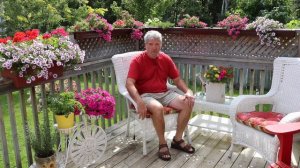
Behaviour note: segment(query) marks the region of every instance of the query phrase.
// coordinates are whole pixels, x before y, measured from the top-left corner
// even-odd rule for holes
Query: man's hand
[[[189,88],[188,90],[185,94],[184,97],[185,95],[185,101],[188,101],[188,104],[192,109],[194,105],[195,96],[194,98],[193,93]]]
[[[138,102],[137,105],[137,113],[139,114],[139,118],[143,120],[146,116],[147,110],[147,108],[144,102],[142,101],[140,102]]]

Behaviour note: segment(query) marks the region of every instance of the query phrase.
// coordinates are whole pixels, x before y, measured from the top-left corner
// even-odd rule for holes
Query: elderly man
[[[160,159],[168,161],[171,157],[164,135],[165,129],[163,106],[169,106],[179,111],[177,123],[177,128],[176,133],[171,144],[171,147],[189,153],[194,153],[195,149],[189,144],[185,143],[182,137],[190,117],[194,102],[193,92],[189,89],[180,77],[179,72],[171,58],[166,54],[160,51],[162,44],[162,35],[157,31],[147,31],[144,37],[145,45],[146,50],[132,60],[130,66],[126,83],[126,87],[130,95],[135,101],[137,104],[137,111],[141,119],[145,118],[147,111],[151,112],[151,116],[159,141],[159,149],[158,154]],[[167,78],[171,78],[176,86],[186,94],[182,95],[167,89]]]

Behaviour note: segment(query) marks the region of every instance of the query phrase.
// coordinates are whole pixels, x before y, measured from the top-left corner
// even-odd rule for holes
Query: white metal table
[[[230,104],[233,99],[233,97],[225,97],[225,103],[223,104],[215,103],[211,102],[207,102],[206,99],[205,95],[200,93],[196,93],[195,98],[195,102],[194,106],[193,111],[199,113],[199,114],[194,117],[189,121],[189,125],[203,128],[207,129],[211,129],[224,132],[232,132],[232,125],[230,119],[228,118],[216,116],[214,115],[200,114],[200,112],[214,112],[222,114],[229,115],[229,112]]]

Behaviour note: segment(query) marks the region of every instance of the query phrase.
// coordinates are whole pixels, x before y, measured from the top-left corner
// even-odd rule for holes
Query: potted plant
[[[208,25],[206,23],[199,20],[199,17],[186,15],[185,18],[181,19],[178,23],[179,28],[180,27],[191,28],[204,28]]]
[[[12,79],[16,88],[20,88],[37,84],[45,80],[56,78],[63,74],[63,68],[67,68],[72,67],[76,70],[80,69],[77,64],[83,63],[85,55],[84,51],[81,50],[78,45],[71,42],[68,37],[68,33],[62,28],[58,28],[42,35],[39,34],[39,30],[36,29],[23,32],[16,32],[13,38],[9,37],[0,39],[0,70],[3,78],[4,77]]]
[[[143,36],[143,32],[142,34],[141,28],[145,25],[142,22],[135,20],[129,12],[125,10],[124,9],[121,13],[121,16],[118,17],[122,18],[117,20],[113,23],[113,27],[116,28],[131,28],[132,30],[131,34],[131,38],[135,40],[140,40]]]
[[[246,26],[246,29],[253,30],[251,29],[255,29],[260,39],[260,44],[262,45],[266,44],[265,45],[273,47],[280,45],[280,38],[276,37],[276,32],[275,34],[274,29],[278,29],[283,28],[283,24],[278,21],[272,20],[274,19],[269,19],[265,17],[257,17],[256,20]]]
[[[205,72],[204,77],[206,81],[206,100],[211,102],[220,103],[224,103],[225,101],[225,83],[229,81],[229,80],[233,78],[233,68],[231,67],[226,67],[220,66],[218,67],[213,65],[209,65],[209,67],[207,71]]]
[[[35,134],[32,132],[30,132],[30,143],[33,150],[35,154],[36,167],[39,168],[55,168],[57,167],[55,151],[56,139],[56,134],[54,130],[49,126],[49,122],[45,121],[39,126],[37,134]]]
[[[240,33],[241,30],[244,30],[248,21],[248,18],[244,17],[245,18],[242,18],[238,15],[236,15],[232,14],[223,20],[219,22],[218,22],[217,26],[220,27],[226,28],[228,33],[232,38],[234,41],[237,38]]]
[[[66,129],[70,128],[74,126],[74,115],[77,115],[84,111],[83,107],[80,102],[75,99],[75,96],[73,92],[63,92],[51,95],[47,98],[48,109],[54,113],[55,114],[55,118],[58,125],[58,129]]]
[[[113,28],[111,24],[104,18],[96,13],[90,13],[85,19],[77,22],[71,28],[70,26],[70,31],[76,32],[91,31],[95,31],[97,32],[99,37],[104,39],[105,41],[110,42]]]
[[[100,88],[95,89],[91,88],[87,89],[75,94],[75,98],[81,103],[85,110],[85,112],[88,116],[90,118],[97,118],[101,116],[104,118],[108,119],[113,117],[115,112],[115,98],[109,94],[110,93]]]

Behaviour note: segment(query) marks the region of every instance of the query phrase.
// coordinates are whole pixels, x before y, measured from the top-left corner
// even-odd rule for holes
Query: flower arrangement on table
[[[277,36],[276,38],[276,32],[275,34],[274,29],[276,29],[283,28],[283,24],[279,22],[272,19],[269,19],[265,17],[257,17],[257,19],[253,22],[247,25],[246,29],[255,29],[257,33],[258,37],[259,35],[261,45],[267,44],[265,45],[269,46],[274,47],[277,45],[280,45],[280,40]]]
[[[248,18],[244,17],[245,18],[242,18],[238,15],[234,15],[232,14],[223,20],[219,22],[218,22],[217,26],[220,27],[226,28],[228,33],[232,38],[234,41],[237,38],[240,33],[240,31],[245,29],[246,27],[247,21],[248,23]]]
[[[83,106],[87,115],[92,118],[94,117],[99,118],[97,117],[101,116],[104,118],[109,119],[113,117],[115,112],[115,98],[109,94],[110,93],[100,88],[95,89],[91,88],[87,89],[82,91],[75,94],[75,96],[76,100],[80,102]]]
[[[140,40],[142,38],[143,34],[141,30],[141,29],[144,25],[143,23],[134,19],[127,11],[123,11],[122,15],[121,16],[122,19],[116,20],[113,24],[114,28],[132,28],[131,37],[132,39],[136,40]]]
[[[85,56],[85,52],[80,49],[78,45],[71,42],[68,37],[68,33],[62,28],[57,28],[49,33],[41,34],[38,29],[28,30],[24,32],[16,32],[13,37],[8,37],[0,39],[0,69],[3,73],[4,70],[9,70],[9,73],[13,73],[17,76],[25,79],[27,84],[29,84],[41,78],[46,79],[57,78],[58,74],[55,72],[53,73],[49,71],[55,67],[63,68],[62,67],[68,68],[72,67],[75,70],[79,70],[78,64],[83,63]]]
[[[111,40],[111,36],[113,28],[111,24],[105,19],[101,16],[95,13],[91,13],[83,20],[78,22],[77,21],[75,25],[70,28],[71,31],[95,31],[98,33],[99,37],[104,39],[105,41],[110,42]]]
[[[206,23],[199,20],[199,17],[194,16],[190,17],[189,15],[186,15],[186,17],[182,19],[178,22],[178,26],[188,28],[203,28],[207,26],[207,24]]]
[[[217,83],[224,83],[233,78],[233,68],[231,67],[226,67],[220,66],[218,67],[213,65],[209,65],[209,67],[207,71],[205,72],[204,77],[207,81]]]

